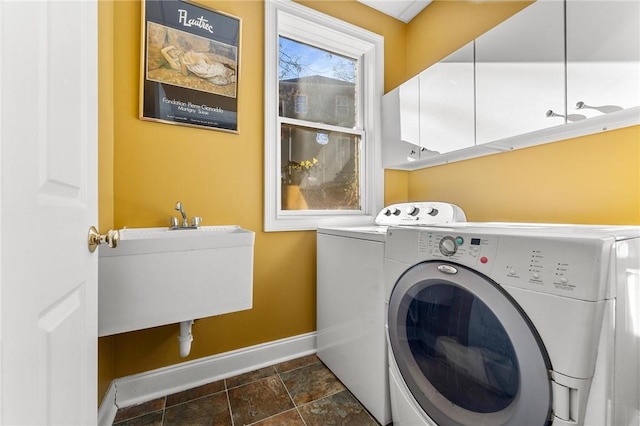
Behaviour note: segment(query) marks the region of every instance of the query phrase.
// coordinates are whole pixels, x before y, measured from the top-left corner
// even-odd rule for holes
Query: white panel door
[[[97,253],[89,253],[87,246],[88,228],[97,222],[97,4],[94,0],[80,1],[0,1],[0,268],[0,424],[11,425],[31,424],[89,425],[97,422]]]

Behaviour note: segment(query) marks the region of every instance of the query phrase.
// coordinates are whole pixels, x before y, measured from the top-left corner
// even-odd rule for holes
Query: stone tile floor
[[[210,425],[303,426],[351,425],[356,426],[378,426],[377,422],[322,362],[314,354],[271,366],[129,407],[119,408],[113,426],[169,425],[190,426]]]

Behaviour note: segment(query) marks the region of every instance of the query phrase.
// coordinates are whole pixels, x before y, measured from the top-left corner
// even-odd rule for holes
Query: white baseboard
[[[211,356],[113,380],[99,408],[98,417],[98,426],[111,426],[118,408],[133,405],[233,376],[303,356],[316,353],[316,332],[313,332]]]
[[[111,426],[115,417],[117,413],[118,408],[116,404],[116,391],[114,383],[112,382],[109,387],[100,405],[98,412],[98,420],[97,424],[100,426]]]

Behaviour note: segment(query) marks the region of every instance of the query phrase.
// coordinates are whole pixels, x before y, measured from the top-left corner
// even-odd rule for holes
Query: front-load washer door
[[[430,418],[440,426],[457,425],[529,425],[542,426],[550,424],[552,400],[548,357],[539,337],[525,314],[502,288],[487,277],[466,267],[451,262],[427,261],[413,266],[403,274],[396,284],[390,297],[387,323],[390,346],[401,375],[416,401]]]

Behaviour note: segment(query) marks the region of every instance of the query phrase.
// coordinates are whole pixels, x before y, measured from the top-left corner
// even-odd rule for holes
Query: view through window
[[[361,145],[364,136],[361,130],[358,96],[358,60],[348,57],[279,35],[278,41],[279,55],[278,59],[280,143],[281,185],[281,210],[286,211],[361,210]]]

